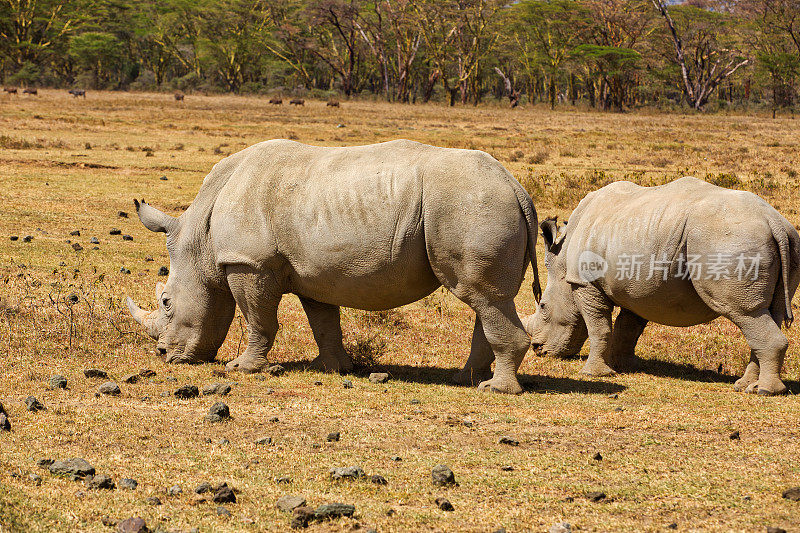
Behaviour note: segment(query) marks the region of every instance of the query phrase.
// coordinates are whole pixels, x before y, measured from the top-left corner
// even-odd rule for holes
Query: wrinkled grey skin
[[[784,321],[788,327],[792,320],[791,301],[800,280],[800,238],[794,227],[763,199],[751,193],[724,189],[689,176],[662,186],[649,188],[618,181],[584,197],[565,225],[558,226],[556,219],[547,219],[540,224],[545,241],[548,282],[536,312],[523,319],[536,353],[563,356],[576,354],[588,337],[591,349],[582,373],[595,376],[609,375],[632,365],[635,346],[648,321],[674,326],[688,326],[708,322],[721,315],[729,319],[741,329],[752,351],[744,376],[735,383],[735,389],[769,395],[787,391],[779,376],[788,343],[780,327]],[[701,255],[701,263],[713,263],[718,253],[761,257],[757,278],[735,275],[736,258],[731,264],[729,280],[703,270],[699,280],[678,277],[679,256]],[[608,260],[608,269],[597,279],[579,266],[579,257],[587,250]],[[633,253],[644,257],[640,279],[617,279],[623,262],[628,264]],[[650,276],[650,257],[670,260],[667,280],[658,268]],[[612,330],[612,310],[621,308]]]
[[[512,302],[520,287],[529,259],[535,266],[536,214],[532,201],[515,179],[493,158],[480,151],[437,148],[409,141],[395,141],[367,146],[340,148],[313,147],[291,141],[276,140],[260,143],[220,161],[207,176],[193,204],[178,218],[173,218],[144,203],[136,203],[140,219],[150,230],[166,232],[171,267],[167,285],[157,287],[158,310],[147,313],[128,300],[130,311],[156,341],[158,349],[168,362],[212,361],[224,339],[238,304],[249,327],[248,345],[244,353],[227,365],[228,369],[254,373],[264,367],[278,328],[277,309],[283,293],[299,295],[320,351],[312,366],[320,370],[348,372],[353,363],[343,347],[338,306],[372,310],[389,309],[416,301],[442,285],[477,312],[469,360],[455,380],[466,384],[491,376],[490,365],[496,359],[494,376],[481,383],[479,388],[508,393],[522,392],[515,374],[530,344]],[[533,291],[540,296],[536,274]]]

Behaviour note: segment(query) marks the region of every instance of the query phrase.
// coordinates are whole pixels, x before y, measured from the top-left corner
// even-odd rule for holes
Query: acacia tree
[[[751,60],[743,55],[731,38],[725,35],[725,29],[731,29],[725,14],[690,6],[683,6],[677,11],[681,16],[682,28],[678,27],[663,0],[651,0],[665,22],[674,50],[673,60],[680,68],[683,93],[690,106],[696,110],[701,110],[720,83],[729,78],[741,68],[749,64]],[[689,53],[684,52],[688,45]]]
[[[341,78],[342,92],[349,97],[357,90],[358,74],[362,59],[362,38],[357,23],[361,7],[357,0],[317,0],[310,3],[306,11],[306,18],[310,31],[310,37],[306,43],[306,49],[325,64]]]

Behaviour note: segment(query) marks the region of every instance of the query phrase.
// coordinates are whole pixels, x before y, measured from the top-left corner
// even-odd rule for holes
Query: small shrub
[[[529,156],[527,160],[529,164],[541,164],[545,162],[549,157],[549,153],[546,149],[542,149]]]
[[[720,173],[715,175],[711,174],[706,174],[705,181],[720,187],[737,189],[742,187],[743,183],[734,173]]]
[[[522,159],[525,155],[523,151],[518,149],[514,151],[509,155],[508,160],[511,162],[516,162]]]
[[[24,139],[19,139],[4,135],[0,135],[0,148],[7,149],[34,149],[45,148],[41,143],[28,141]]]

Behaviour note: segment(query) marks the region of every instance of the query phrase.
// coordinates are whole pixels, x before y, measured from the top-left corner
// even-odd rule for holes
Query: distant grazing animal
[[[17,94],[17,88],[13,87],[4,87],[3,91],[9,94]]]
[[[276,105],[282,105],[283,101],[282,98],[274,97],[269,100],[270,105],[271,104]]]
[[[178,92],[174,93],[174,99],[177,101],[183,101],[185,97],[185,94],[181,92]]]
[[[36,96],[38,95],[38,90],[35,88],[25,88],[23,91],[24,94],[28,94]]]
[[[311,366],[320,370],[346,372],[354,367],[343,346],[339,306],[370,310],[392,309],[421,299],[442,285],[477,312],[469,359],[457,379],[465,384],[490,375],[490,366],[496,357],[494,377],[481,383],[479,389],[509,393],[522,392],[515,373],[530,345],[513,303],[530,261],[536,273],[537,216],[532,200],[511,174],[496,160],[482,151],[440,148],[405,140],[355,147],[316,147],[282,139],[259,143],[218,162],[205,179],[192,205],[176,219],[143,202],[134,201],[141,222],[152,231],[166,232],[171,265],[167,284],[156,284],[157,309],[148,313],[126,298],[131,314],[157,342],[157,348],[168,363],[212,361],[226,336],[238,303],[249,329],[247,350],[227,365],[230,371],[256,372],[263,368],[279,327],[277,311],[283,294],[295,293],[300,299],[320,351]],[[538,273],[534,275],[534,296],[539,297]]]
[[[77,98],[82,96],[85,100],[86,96],[86,90],[74,89],[67,91],[74,96],[73,97]]]
[[[622,180],[585,196],[565,224],[559,227],[555,219],[546,219],[541,225],[546,248],[547,286],[535,314],[523,319],[535,352],[563,356],[576,354],[589,336],[590,353],[581,373],[596,376],[609,375],[635,362],[634,349],[648,321],[673,326],[688,326],[708,322],[722,315],[732,321],[743,333],[751,349],[748,367],[733,388],[763,395],[781,394],[787,390],[779,375],[789,341],[781,331],[781,323],[792,324],[791,300],[800,282],[800,236],[793,225],[764,200],[750,192],[727,190],[688,176],[659,187],[643,187]],[[612,310],[621,308],[612,329]]]
[[[336,101],[328,101],[326,105],[328,106],[326,107],[335,107],[339,108],[340,106],[340,102]]]
[[[305,100],[303,99],[293,99],[289,101],[290,105],[303,106],[304,106]]]

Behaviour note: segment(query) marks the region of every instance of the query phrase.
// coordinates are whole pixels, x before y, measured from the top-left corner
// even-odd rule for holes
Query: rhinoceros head
[[[567,235],[567,224],[558,225],[557,218],[546,218],[540,225],[546,248],[545,263],[548,274],[547,284],[535,313],[523,319],[523,324],[531,339],[532,348],[539,355],[547,354],[562,357],[572,356],[579,352],[588,335],[585,323],[574,300],[571,286],[566,280],[567,268],[562,246]]]
[[[157,352],[168,362],[185,362],[189,363],[213,360],[225,338],[235,310],[235,303],[229,290],[210,280],[202,254],[209,252],[202,239],[188,231],[181,235],[181,221],[162,212],[145,203],[134,200],[140,220],[150,231],[167,233],[167,247],[170,257],[170,273],[166,284],[158,282],[155,290],[157,309],[148,312],[142,309],[127,296],[126,304],[134,319],[144,327],[147,334],[157,341]]]

